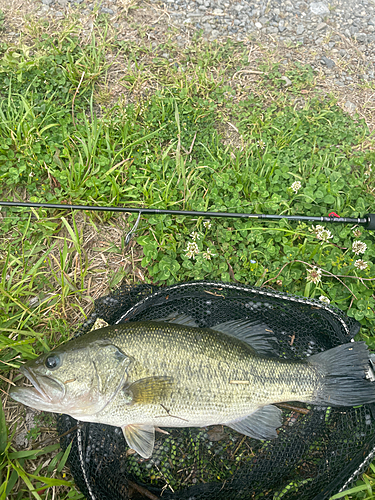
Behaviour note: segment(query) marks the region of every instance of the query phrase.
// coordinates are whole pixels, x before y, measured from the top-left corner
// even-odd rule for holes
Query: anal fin
[[[282,411],[278,408],[272,405],[267,405],[257,410],[253,413],[238,421],[224,423],[229,427],[244,435],[258,439],[271,439],[277,437],[276,429],[282,425]]]
[[[129,447],[135,450],[138,454],[144,458],[150,458],[152,454],[154,446],[155,438],[155,429],[153,425],[136,424],[133,424],[122,427],[123,433]]]

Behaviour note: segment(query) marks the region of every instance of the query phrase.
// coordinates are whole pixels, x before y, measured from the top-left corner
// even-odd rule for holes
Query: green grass
[[[283,72],[274,55],[264,52],[255,84],[238,78],[248,70],[248,47],[234,42],[208,44],[198,37],[186,50],[175,45],[173,34],[155,49],[145,37],[141,43],[119,41],[101,17],[89,43],[82,44],[76,20],[50,35],[40,24],[30,25],[30,38],[16,46],[0,45],[0,196],[6,200],[181,209],[324,216],[332,212],[355,218],[374,211],[374,141],[363,119],[346,116],[332,96],[321,95],[316,88],[316,76],[309,65],[296,64]],[[309,224],[278,222],[160,216],[141,217],[135,244],[125,245],[126,233],[137,218],[95,213],[71,213],[64,211],[5,209],[0,210],[0,373],[4,378],[14,377],[20,364],[66,340],[89,310],[94,296],[125,279],[132,283],[142,279],[160,284],[195,279],[231,280],[317,298],[324,296],[363,325],[361,336],[374,349],[375,345],[374,313],[375,303],[375,245],[373,233],[348,226],[329,226],[332,237],[322,242]],[[40,455],[58,451],[55,445],[25,452],[15,450],[12,440],[16,427],[10,433],[0,412],[0,499],[52,498],[45,486],[59,487],[59,498],[80,498],[78,493],[69,493],[62,472],[67,457],[60,452],[47,467],[37,461]],[[345,498],[373,499],[374,466]],[[111,75],[120,66],[118,82],[123,90],[120,96],[113,95]],[[322,270],[318,284],[306,280],[314,266]],[[358,239],[366,244],[365,254],[356,255],[351,247]],[[363,271],[354,264],[362,258],[368,265]],[[300,110],[294,101],[303,94],[305,100]],[[298,180],[302,185],[296,192],[290,187]],[[293,82],[286,89],[283,74]]]

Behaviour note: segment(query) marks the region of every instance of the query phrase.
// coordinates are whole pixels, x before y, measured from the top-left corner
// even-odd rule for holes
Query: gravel
[[[246,1],[220,0],[164,0],[164,7],[168,12],[173,23],[178,26],[189,25],[198,29],[203,29],[204,36],[211,39],[229,35],[239,40],[244,40],[252,35],[258,37],[269,35],[276,39],[308,45],[320,45],[337,34],[354,39],[359,44],[365,44],[365,50],[373,51],[375,39],[374,27],[375,23],[375,4],[368,0],[335,0],[329,4],[325,2],[310,2],[302,0],[291,1],[265,0]],[[154,4],[161,4],[156,0],[149,0]]]
[[[316,44],[322,37],[327,38],[337,34],[354,39],[360,44],[365,44],[369,50],[373,50],[375,39],[375,0],[335,0],[329,4],[324,1],[318,2],[312,2],[301,0],[257,0],[251,1],[239,0],[149,0],[150,4],[166,11],[172,25],[183,27],[187,26],[203,31],[204,36],[211,39],[234,35],[237,40],[244,40],[250,35],[261,36],[270,34],[280,40],[287,40],[304,44]],[[39,0],[44,7],[42,13],[47,15],[48,9],[61,11],[61,7],[72,6],[84,8],[92,12],[95,3],[84,0]],[[122,5],[123,0],[103,0],[98,3],[101,12],[110,15],[116,15],[117,11]]]
[[[334,0],[328,4],[324,1],[312,2],[301,0],[257,0],[251,1],[235,0],[149,0],[149,5],[167,12],[170,24],[182,28],[201,30],[205,38],[212,39],[230,36],[238,41],[245,40],[252,36],[259,39],[271,35],[272,39],[305,45],[320,45],[338,41],[338,37],[346,37],[356,42],[362,52],[374,55],[375,41],[375,0]],[[95,3],[85,0],[35,0],[40,2],[42,15],[61,13],[63,7],[74,7],[89,11],[94,9]],[[122,7],[124,0],[102,0],[97,3],[101,12],[115,17],[118,10]],[[146,7],[140,3],[139,8]]]
[[[284,0],[151,0],[145,2],[141,0],[32,0],[38,8],[37,14],[41,17],[60,19],[73,9],[78,9],[82,18],[91,19],[98,11],[106,15],[114,27],[119,30],[119,39],[130,39],[130,32],[135,33],[135,25],[148,26],[148,38],[155,48],[160,42],[160,34],[170,26],[176,29],[174,36],[177,44],[182,47],[191,42],[193,33],[201,34],[203,38],[210,40],[229,38],[273,50],[276,58],[285,65],[293,60],[311,65],[320,79],[317,85],[325,92],[336,91],[340,94],[342,107],[347,110],[366,114],[366,121],[375,123],[373,113],[375,74],[375,0],[334,0],[330,1]],[[291,86],[287,78],[284,87]],[[169,54],[162,55],[170,61]],[[354,106],[344,105],[350,101]],[[366,104],[366,110],[360,103]]]

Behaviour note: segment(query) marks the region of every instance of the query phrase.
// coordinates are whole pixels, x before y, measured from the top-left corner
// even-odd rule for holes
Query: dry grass
[[[122,54],[111,54],[106,79],[97,87],[95,96],[98,104],[105,107],[120,101],[124,107],[127,103],[142,100],[169,81],[173,86],[181,75],[170,77],[170,67],[175,64],[181,65],[185,57],[185,49],[197,43],[193,39],[193,31],[187,28],[181,32],[173,25],[167,10],[154,5],[127,0],[121,0],[121,6],[116,15],[112,17],[107,40],[108,45],[116,38],[117,42],[131,42],[136,46],[150,46],[151,50],[140,55],[137,64],[133,61],[129,65]],[[283,91],[286,99],[294,99],[295,106],[302,107],[310,96],[331,94],[346,112],[345,104],[349,101],[354,104],[359,117],[365,120],[371,132],[375,130],[375,85],[359,83],[358,76],[369,61],[358,44],[340,35],[333,51],[325,47],[324,54],[335,62],[338,74],[343,71],[353,74],[353,85],[338,87],[330,76],[332,72],[324,70],[316,60],[321,51],[315,47],[292,47],[268,37],[258,42],[250,39],[246,42],[248,67],[234,73],[226,70],[226,61],[209,75],[215,79],[223,75],[224,83],[236,90],[236,101],[243,99],[252,93],[262,99],[265,108],[276,99],[271,90],[260,89],[259,82],[264,76],[261,66],[266,62],[269,67],[283,60],[288,61],[283,65],[284,71],[293,68],[293,63],[314,64],[318,69],[313,86],[301,90],[300,95],[291,95],[287,86]],[[83,314],[88,315],[93,306],[93,301],[104,295],[122,279],[131,284],[145,280],[140,263],[142,259],[142,250],[133,240],[128,246],[124,247],[124,238],[131,227],[126,216],[107,222],[99,218],[91,221],[83,214],[76,214],[75,219],[80,237],[80,252],[73,251],[70,266],[62,270],[59,257],[66,239],[70,251],[74,246],[67,231],[62,225],[56,245],[49,257],[51,275],[61,275],[76,288],[83,274],[83,293],[68,295],[60,312],[46,303],[45,314],[61,314],[74,331],[82,320]],[[40,2],[33,0],[0,1],[0,9],[5,13],[5,30],[1,35],[1,40],[10,43],[16,43],[15,33],[23,32],[23,43],[32,43],[33,36],[65,30],[74,22],[82,44],[89,43],[97,11],[87,15],[68,8],[65,19],[59,19],[49,16],[49,22],[43,25],[39,22]],[[31,444],[25,441],[25,435],[34,425],[34,412],[12,401],[7,395],[16,373],[10,372],[8,380],[0,379],[0,387],[6,418],[11,430],[17,425],[17,436],[16,447],[30,448]],[[242,149],[246,146],[236,126],[235,117],[228,116],[225,125],[217,126],[226,144]],[[167,61],[156,70],[153,60],[161,44],[173,44],[173,62]],[[53,438],[53,431],[45,427],[32,446],[42,446]],[[142,68],[131,89],[124,85],[123,77],[130,71],[135,71],[137,66]],[[239,64],[242,54],[242,48],[232,53],[231,58],[233,65]],[[55,295],[63,294],[62,286],[55,282]],[[206,91],[191,78],[197,92]],[[30,460],[30,473],[40,464]],[[339,49],[345,49],[347,54],[345,59],[340,56]],[[177,36],[181,36],[179,43],[175,43]],[[43,461],[52,459],[44,456]],[[361,148],[369,147],[362,143]]]
[[[332,31],[326,35],[323,47],[311,46],[294,46],[278,41],[271,36],[263,36],[255,41],[251,35],[246,43],[249,48],[248,61],[250,66],[231,76],[230,84],[245,95],[250,92],[259,93],[259,65],[265,63],[278,63],[285,58],[289,62],[283,66],[286,71],[295,61],[304,64],[314,64],[318,71],[314,87],[305,92],[306,97],[316,94],[330,94],[336,98],[340,106],[346,111],[345,103],[349,101],[355,105],[355,112],[366,121],[371,132],[375,128],[375,88],[373,83],[362,83],[359,77],[370,60],[361,45],[339,33]],[[96,96],[99,104],[109,106],[121,100],[124,104],[145,98],[163,85],[168,71],[168,66],[159,68],[159,78],[152,61],[157,52],[156,47],[179,41],[174,47],[173,61],[170,65],[179,64],[183,58],[185,49],[194,43],[193,38],[194,31],[187,26],[181,30],[174,25],[166,9],[154,4],[130,0],[122,0],[120,7],[115,15],[111,16],[107,42],[114,40],[133,43],[137,46],[148,46],[152,49],[149,53],[145,53],[136,61],[141,70],[137,80],[129,91],[122,80],[129,70],[136,70],[134,61],[129,67],[123,56],[110,55],[111,65],[108,71],[106,80],[96,89]],[[64,19],[56,19],[48,14],[49,23],[42,27],[38,21],[40,12],[40,3],[35,0],[22,1],[16,0],[10,4],[0,0],[0,9],[4,10],[6,30],[2,38],[14,42],[14,29],[21,30],[27,37],[34,36],[38,30],[46,33],[65,29],[70,22],[78,23],[79,33],[82,43],[89,43],[95,20],[99,13],[95,8],[91,14],[83,14],[81,9],[66,8]],[[344,71],[353,76],[353,84],[342,87],[335,84],[332,71],[322,67],[318,59],[324,54],[335,62],[335,74],[339,76]],[[264,104],[272,102],[272,96],[263,94]],[[331,50],[327,43],[335,37],[335,46]],[[340,49],[346,50],[345,58],[340,55]],[[236,54],[232,54],[235,63]],[[217,68],[219,74],[222,68]],[[287,86],[284,91],[288,93]]]

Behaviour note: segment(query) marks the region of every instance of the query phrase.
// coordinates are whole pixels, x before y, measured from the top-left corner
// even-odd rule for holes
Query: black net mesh
[[[68,461],[71,471],[78,486],[89,500],[118,500],[144,498],[235,500],[257,498],[323,500],[350,484],[365,470],[375,451],[374,404],[355,408],[340,407],[330,408],[291,403],[279,406],[283,411],[283,425],[278,431],[278,438],[270,441],[260,441],[242,435],[226,427],[166,429],[170,434],[157,433],[154,453],[150,459],[144,459],[130,450],[125,441],[121,429],[100,424],[79,423],[65,414],[59,417],[58,426],[62,447],[72,446]],[[270,290],[225,283],[196,282],[179,284],[164,288],[149,285],[123,286],[112,294],[95,301],[95,311],[76,334],[83,335],[91,329],[95,321],[100,318],[112,325],[127,321],[152,320],[178,312],[192,316],[200,327],[212,327],[227,320],[245,318],[261,320],[270,327],[277,339],[279,357],[290,359],[299,359],[350,341],[359,330],[359,323],[345,316],[343,312],[318,301],[279,293]]]

